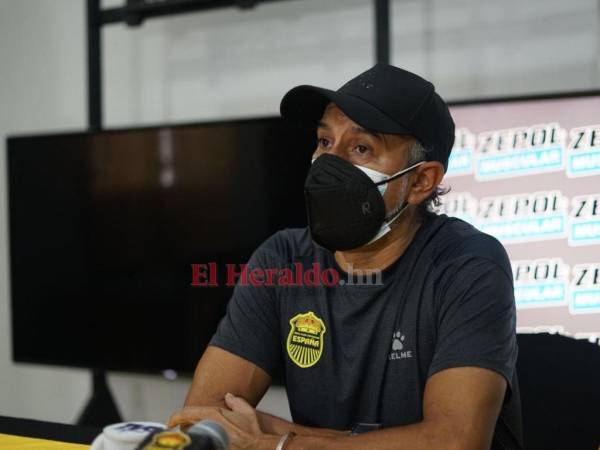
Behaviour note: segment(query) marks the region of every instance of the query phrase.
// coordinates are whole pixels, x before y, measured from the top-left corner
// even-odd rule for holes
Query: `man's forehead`
[[[394,134],[374,132],[365,128],[351,119],[333,102],[329,102],[325,108],[320,122],[319,123],[319,127],[325,127],[329,126],[331,122],[346,122],[350,124],[354,130],[361,131],[371,134],[375,134],[387,139],[405,141],[414,139],[411,135],[405,134]]]
[[[335,103],[329,102],[326,106],[323,112],[322,119],[331,118],[341,120],[346,120],[354,123]]]

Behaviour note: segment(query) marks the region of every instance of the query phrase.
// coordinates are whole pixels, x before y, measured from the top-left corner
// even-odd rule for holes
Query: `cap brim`
[[[368,130],[381,133],[400,134],[410,134],[410,131],[393,120],[374,106],[359,97],[309,85],[300,85],[287,92],[280,103],[280,114],[286,119],[306,125],[316,125],[321,118],[326,106],[331,102],[338,106],[351,120]]]

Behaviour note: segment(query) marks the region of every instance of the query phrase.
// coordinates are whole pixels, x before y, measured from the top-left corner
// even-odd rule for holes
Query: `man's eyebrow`
[[[359,126],[353,126],[352,129],[357,132],[370,135],[374,137],[379,140],[383,139],[380,133],[377,133]]]
[[[382,134],[374,132],[363,127],[356,125],[352,127],[352,130],[359,133],[370,135],[379,140],[383,140]],[[327,123],[323,121],[319,121],[317,126],[318,130],[320,128],[329,129],[331,128]]]

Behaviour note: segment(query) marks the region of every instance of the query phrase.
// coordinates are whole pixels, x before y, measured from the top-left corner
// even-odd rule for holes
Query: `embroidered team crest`
[[[323,351],[323,336],[326,330],[324,322],[311,311],[303,314],[298,314],[290,320],[290,331],[287,340],[287,351],[291,360],[300,367],[305,368],[311,367],[319,361]]]

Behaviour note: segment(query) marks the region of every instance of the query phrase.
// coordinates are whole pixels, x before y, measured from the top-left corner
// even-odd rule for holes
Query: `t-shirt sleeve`
[[[251,272],[255,269],[262,269],[275,268],[280,258],[269,248],[272,238],[261,245],[252,255],[245,269],[247,274],[245,283],[243,275],[239,276],[226,312],[209,344],[226,350],[251,362],[271,374],[281,360],[280,347],[279,306],[277,302],[276,287],[266,285],[260,282],[261,278],[257,276],[258,283],[252,283]],[[239,271],[239,266],[235,268]]]
[[[466,366],[475,366],[492,370],[504,376],[508,384],[506,400],[510,398],[517,356],[516,325],[516,315],[512,277],[507,259],[497,262],[481,257],[466,257],[455,263],[456,269],[448,272],[444,278],[448,281],[440,283],[438,293],[439,307],[437,315],[437,331],[435,351],[429,370],[428,377],[444,369]]]

